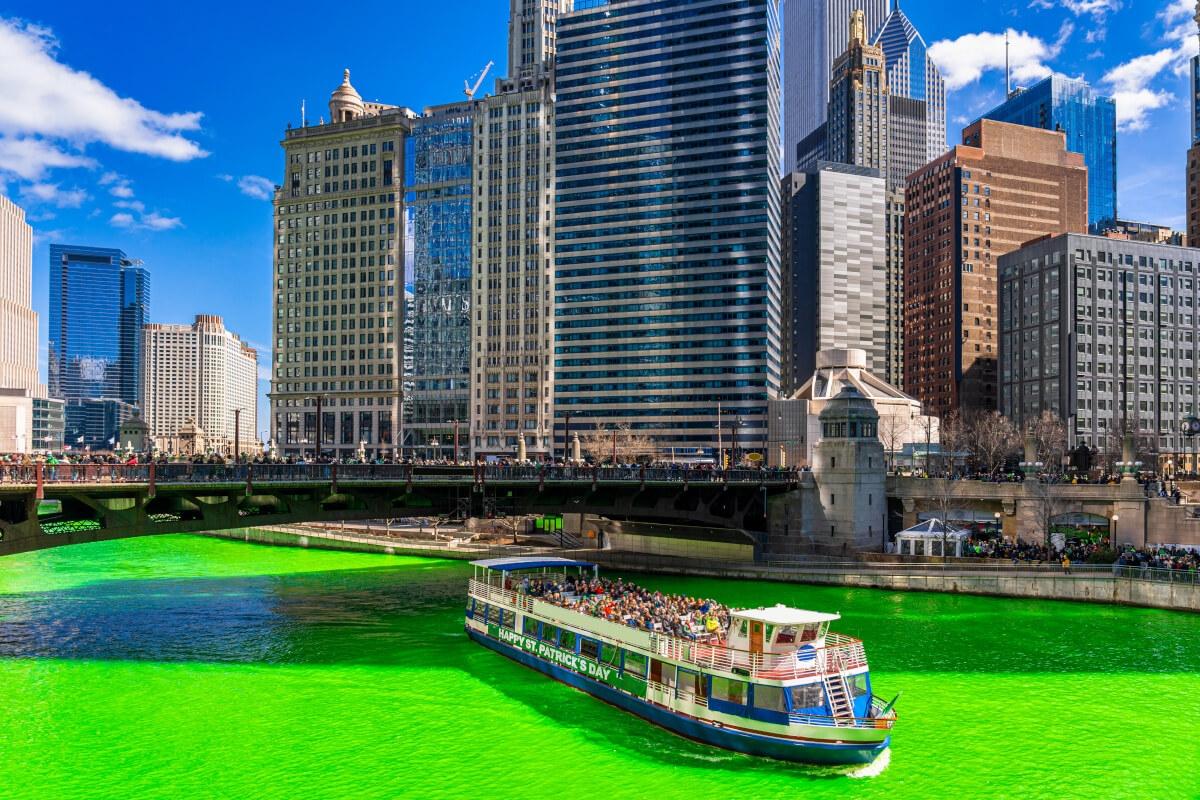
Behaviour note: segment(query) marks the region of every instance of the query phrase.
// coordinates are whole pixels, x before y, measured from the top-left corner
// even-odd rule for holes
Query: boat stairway
[[[850,719],[854,717],[853,706],[848,686],[844,675],[841,671],[840,659],[830,658],[829,670],[823,674],[822,678],[833,717],[840,719]]]

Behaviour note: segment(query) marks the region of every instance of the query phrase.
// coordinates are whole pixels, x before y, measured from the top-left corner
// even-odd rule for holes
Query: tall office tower
[[[57,245],[50,245],[48,375],[50,396],[67,401],[65,412],[65,443],[72,448],[105,449],[115,444],[119,426],[134,413],[140,395],[142,328],[147,319],[149,303],[149,272],[118,249]]]
[[[904,360],[906,392],[924,402],[928,413],[942,417],[955,410],[992,410],[997,406],[997,259],[1039,235],[1087,231],[1087,170],[1080,154],[1066,151],[1066,134],[981,119],[963,131],[964,142],[910,177],[906,192]]]
[[[282,144],[285,157],[284,180],[275,195],[273,374],[271,384],[271,434],[279,454],[286,456],[320,453],[352,458],[360,447],[371,457],[395,455],[401,411],[403,295],[403,158],[405,142],[415,114],[409,109],[363,101],[351,84],[348,70],[329,101],[330,123],[288,129]]]
[[[782,55],[784,73],[783,84],[783,172],[791,171],[798,158],[798,147],[803,140],[818,130],[826,122],[833,61],[844,50],[849,39],[849,22],[852,12],[859,10],[864,12],[865,29],[868,36],[875,32],[887,16],[888,0],[786,0],[783,4],[783,32]],[[820,151],[812,161],[828,156]]]
[[[984,114],[982,118],[1062,132],[1066,135],[1067,150],[1082,154],[1088,173],[1088,221],[1091,232],[1103,232],[1117,217],[1116,154],[1117,150],[1116,107],[1113,98],[1100,95],[1086,83],[1055,74],[1029,88],[1015,92],[1001,105]]]
[[[867,44],[864,13],[857,9],[850,18],[848,47],[834,60],[826,125],[826,148],[829,161],[872,169],[888,176],[888,91],[884,74],[884,58],[882,48]]]
[[[1186,224],[1187,240],[1190,246],[1200,244],[1200,55],[1192,57],[1190,70],[1191,120],[1191,145],[1188,151],[1186,174],[1186,191],[1187,205]],[[1198,3],[1195,18],[1200,36],[1200,3]]]
[[[412,317],[412,387],[405,395],[404,453],[415,457],[452,457],[460,424],[464,445],[468,431],[471,349],[471,250],[473,129],[475,122],[475,102],[462,102],[428,109],[413,124],[406,148],[405,188],[406,285],[412,286],[414,311]]]
[[[929,58],[925,41],[905,13],[896,5],[874,36],[872,44],[882,48],[886,64],[886,75],[892,118],[898,118],[900,136],[891,147],[893,158],[891,179],[894,185],[901,185],[907,176],[925,164],[942,155],[947,150],[946,127],[946,95],[945,82],[936,64]]]
[[[38,318],[32,307],[32,229],[25,220],[24,210],[0,194],[0,453],[25,453],[34,447],[33,430],[34,402],[46,397],[46,387],[41,383],[38,365]]]
[[[1001,411],[1019,423],[1030,421],[1048,409],[1065,420],[1070,446],[1084,445],[1119,459],[1124,432],[1134,433],[1148,451],[1158,451],[1159,469],[1170,473],[1172,460],[1180,471],[1195,472],[1196,449],[1180,431],[1180,421],[1200,413],[1200,394],[1194,346],[1200,339],[1200,249],[1085,235],[1067,234],[1034,241],[1000,258],[1000,315]]]
[[[190,422],[202,431],[205,449],[232,456],[236,448],[243,455],[256,453],[257,387],[257,352],[225,327],[220,316],[196,315],[193,325],[148,324],[143,328],[142,412],[156,449],[182,453],[180,434]]]
[[[806,184],[806,174],[802,172],[792,172],[784,175],[781,180],[780,199],[781,210],[780,347],[780,398],[788,398],[804,381],[804,375],[797,370],[795,344],[798,329],[805,321],[801,316],[801,306],[796,301],[795,264],[796,252],[810,244],[807,240],[801,238],[807,231],[794,224],[794,200]]]
[[[749,0],[733,12],[720,0],[616,0],[592,3],[560,19],[556,115],[555,414],[582,430],[625,424],[655,439],[661,456],[696,457],[715,444],[719,411],[728,415],[723,425],[741,423],[738,451],[765,448],[767,400],[777,395],[780,378],[780,219],[778,163],[779,27],[777,0]]]
[[[553,291],[554,139],[554,58],[559,20],[571,7],[571,0],[511,0],[509,75],[496,83],[496,93],[480,101],[476,112],[474,190],[473,308],[471,383],[471,447],[476,458],[525,456],[529,458],[549,457],[552,449],[552,391],[551,336]]]
[[[889,362],[884,338],[880,334],[886,320],[885,180],[877,170],[823,161],[816,172],[794,176],[795,193],[784,202],[793,235],[790,263],[793,313],[788,313],[789,300],[784,299],[785,315],[794,317],[791,348],[793,364],[783,370],[801,383],[815,371],[818,350],[854,348],[865,351],[868,369],[878,371]]]

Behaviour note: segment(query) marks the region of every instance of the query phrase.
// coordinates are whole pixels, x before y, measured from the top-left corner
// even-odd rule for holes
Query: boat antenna
[[[1011,80],[1010,57],[1010,47],[1009,30],[1005,31],[1005,68],[1006,86],[1005,99],[1011,98]]]

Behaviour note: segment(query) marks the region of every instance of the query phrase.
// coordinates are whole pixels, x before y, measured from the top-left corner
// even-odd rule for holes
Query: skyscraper
[[[997,366],[998,340],[997,258],[1036,238],[1049,234],[1087,231],[1087,171],[1080,154],[1067,151],[1065,134],[984,119],[963,130],[963,143],[911,176],[906,190],[904,359],[906,392],[923,401],[930,414],[942,417],[956,410],[995,410],[998,394]]]
[[[405,235],[406,280],[413,290],[413,384],[405,399],[406,413],[402,450],[409,456],[453,456],[454,440],[460,423],[464,445],[468,429],[471,352],[472,168],[476,104],[470,101],[429,108],[414,122],[406,147]]]
[[[892,103],[890,107],[892,121],[898,128],[892,132],[890,180],[893,186],[902,186],[907,175],[943,154],[947,149],[945,83],[937,66],[929,57],[924,39],[908,17],[897,4],[874,36],[872,44],[882,48],[886,64],[887,87]]]
[[[885,180],[877,170],[823,161],[815,172],[794,176],[794,194],[783,201],[793,235],[790,250],[794,339],[790,347],[794,363],[783,366],[791,384],[798,385],[814,373],[819,350],[855,348],[865,351],[868,369],[878,371],[889,362],[885,340],[880,334],[885,324],[886,306]]]
[[[255,422],[257,418],[257,352],[226,328],[219,316],[197,315],[192,325],[150,324],[144,326],[142,406],[143,416],[157,449],[181,452],[180,433],[190,421],[203,431],[205,448],[233,456],[236,443],[242,455],[255,453]]]
[[[731,12],[721,0],[592,0],[559,20],[556,112],[555,415],[572,419],[572,431],[624,425],[654,438],[659,454],[695,458],[717,444],[718,411],[726,413],[722,426],[739,422],[740,450],[764,448],[768,399],[777,395],[780,378],[779,38],[778,0],[750,0]]]
[[[1200,54],[1192,58],[1190,66],[1191,142],[1187,156],[1186,179],[1186,228],[1188,245],[1195,246],[1200,243]],[[1200,30],[1200,5],[1198,5],[1195,20]]]
[[[1026,89],[1015,92],[1001,105],[984,114],[983,118],[1065,133],[1068,151],[1081,153],[1088,170],[1088,214],[1089,230],[1103,232],[1117,217],[1116,156],[1116,106],[1113,98],[1100,95],[1085,82],[1055,74]]]
[[[864,24],[867,35],[871,36],[883,22],[887,14],[888,0],[786,0],[783,4],[783,39],[782,46],[784,109],[782,140],[783,172],[790,171],[797,162],[797,150],[799,143],[822,126],[827,117],[831,73],[834,59],[845,50],[849,37],[849,21],[853,11],[864,11]]]
[[[401,422],[403,291],[403,201],[405,141],[415,115],[410,109],[363,101],[346,72],[329,100],[330,123],[288,129],[283,140],[285,163],[283,182],[275,194],[273,357],[271,389],[271,434],[280,455],[291,456],[320,452],[352,458],[361,446],[370,457],[394,455],[397,443],[396,432]]]
[[[480,101],[475,116],[473,193],[475,202],[474,245],[471,268],[473,291],[471,443],[474,456],[543,457],[551,454],[553,388],[551,355],[554,238],[554,69],[560,19],[572,6],[571,0],[512,0],[510,8],[509,76],[496,81],[496,93]]]
[[[50,245],[48,374],[50,395],[68,401],[66,409],[66,443],[71,446],[107,447],[119,426],[139,402],[141,379],[141,330],[147,319],[149,303],[149,273],[120,250],[82,246]],[[89,407],[98,403],[102,409]]]
[[[882,48],[868,44],[864,12],[857,10],[851,15],[847,47],[834,62],[830,86],[826,140],[828,161],[872,169],[884,176],[888,175],[888,90],[884,72],[884,57]],[[872,365],[876,370],[883,365]]]
[[[38,319],[32,307],[32,229],[25,220],[24,210],[0,194],[0,453],[24,453],[34,447],[33,432],[34,400],[46,398],[46,387],[40,382],[37,339]]]

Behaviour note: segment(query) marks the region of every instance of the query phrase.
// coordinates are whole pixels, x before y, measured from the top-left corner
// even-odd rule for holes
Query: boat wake
[[[871,763],[850,771],[846,773],[847,777],[854,778],[869,778],[876,777],[884,772],[890,763],[891,751],[888,747]]]

